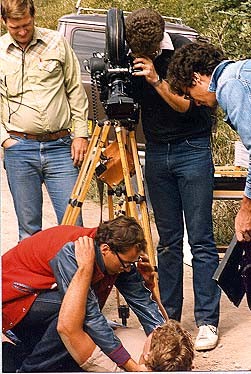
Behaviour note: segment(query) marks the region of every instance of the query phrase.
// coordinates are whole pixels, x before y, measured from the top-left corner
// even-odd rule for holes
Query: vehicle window
[[[105,46],[105,32],[90,31],[81,29],[76,29],[73,34],[72,47],[76,54],[80,63],[81,71],[83,74],[85,71],[84,60],[88,60],[93,56],[93,52],[99,52],[103,53]]]

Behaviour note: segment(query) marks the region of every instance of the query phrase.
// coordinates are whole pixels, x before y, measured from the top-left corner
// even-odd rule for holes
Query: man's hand
[[[138,366],[137,371],[140,372],[146,372],[153,371],[151,370],[144,364],[138,364]]]
[[[19,142],[18,141],[18,140],[10,138],[7,139],[2,143],[2,147],[6,149]]]
[[[240,210],[237,215],[235,221],[235,228],[237,240],[241,242],[246,241],[248,242],[251,241],[251,201],[248,197],[244,196],[242,201]]]
[[[129,372],[140,372],[151,371],[143,364],[139,364],[135,362],[131,357],[123,366],[124,369]]]
[[[157,280],[155,283],[155,279],[156,271],[152,265],[150,264],[148,256],[145,254],[140,256],[140,259],[137,265],[138,270],[146,283],[147,288],[152,292],[152,296],[155,301],[156,301],[162,314],[166,321],[168,320],[168,316],[166,312],[164,307],[161,302],[157,288]]]
[[[144,280],[146,283],[148,288],[152,289],[154,286],[154,278],[155,272],[154,268],[150,263],[147,254],[144,254],[140,256],[140,259],[137,265],[138,270],[144,279]]]
[[[133,73],[133,75],[138,76],[145,76],[146,81],[150,84],[154,84],[159,78],[152,61],[150,58],[137,58],[133,61],[134,65],[134,69],[139,71]]]
[[[71,150],[71,154],[73,161],[74,166],[78,166],[80,167],[84,159],[84,156],[87,151],[88,145],[88,139],[86,138],[75,138],[72,143]]]
[[[79,237],[75,242],[75,255],[77,263],[79,268],[89,268],[91,272],[92,271],[94,264],[95,257],[94,240],[87,236],[83,236],[85,237]]]
[[[144,76],[147,82],[153,86],[161,97],[169,105],[175,110],[182,113],[186,112],[190,108],[191,102],[183,97],[173,93],[170,89],[168,82],[164,80],[156,86],[156,82],[160,79],[155,69],[153,62],[150,58],[142,58],[138,57],[133,61],[134,65],[134,69],[139,70],[133,73],[133,75],[138,76]]]

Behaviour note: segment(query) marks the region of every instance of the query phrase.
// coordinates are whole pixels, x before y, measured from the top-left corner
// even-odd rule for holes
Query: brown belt
[[[56,140],[63,137],[68,135],[70,132],[69,128],[64,130],[62,130],[55,132],[51,133],[37,134],[38,135],[33,134],[29,134],[21,132],[13,131],[8,131],[8,134],[20,137],[24,139],[35,140],[40,142],[44,142]]]

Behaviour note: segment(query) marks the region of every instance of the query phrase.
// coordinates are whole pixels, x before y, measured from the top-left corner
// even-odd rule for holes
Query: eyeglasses
[[[139,258],[137,261],[129,262],[128,263],[123,260],[122,259],[119,255],[117,251],[114,251],[114,252],[116,255],[118,259],[119,260],[122,267],[122,268],[126,269],[131,268],[136,265],[139,260]]]

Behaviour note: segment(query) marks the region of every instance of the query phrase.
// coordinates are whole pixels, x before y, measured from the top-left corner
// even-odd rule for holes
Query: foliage
[[[212,38],[212,42],[220,46],[230,57],[237,58],[249,58],[251,55],[250,36],[251,30],[251,1],[240,1],[234,0],[230,1],[220,0],[222,1],[210,0],[207,9],[205,9],[211,22],[212,26],[208,26],[207,35]]]
[[[228,125],[223,121],[223,113],[219,108],[217,115],[218,120],[217,121],[217,125],[212,135],[213,153],[213,157],[215,165],[223,166],[224,165],[233,165],[234,159],[234,144],[236,140],[239,140],[237,133]]]
[[[251,0],[185,0],[146,0],[143,5],[141,0],[87,0],[82,2],[81,5],[87,7],[108,9],[112,7],[117,7],[129,11],[142,7],[151,7],[157,10],[164,15],[181,18],[188,25],[195,28],[200,33],[208,38],[213,43],[219,46],[232,58],[242,58],[251,56],[251,46],[250,42],[251,28]],[[76,0],[34,0],[37,10],[37,23],[41,26],[56,29],[58,18],[64,14],[71,13],[75,11]]]
[[[75,12],[76,11],[75,6],[75,0],[70,0],[34,0],[34,2],[36,9],[36,24],[40,27],[44,27],[52,29],[56,29],[58,20],[62,15]]]
[[[234,221],[237,213],[240,208],[240,201],[230,200],[225,201],[219,200],[213,201],[213,214],[214,236],[217,245],[225,245],[231,242],[234,234]]]

